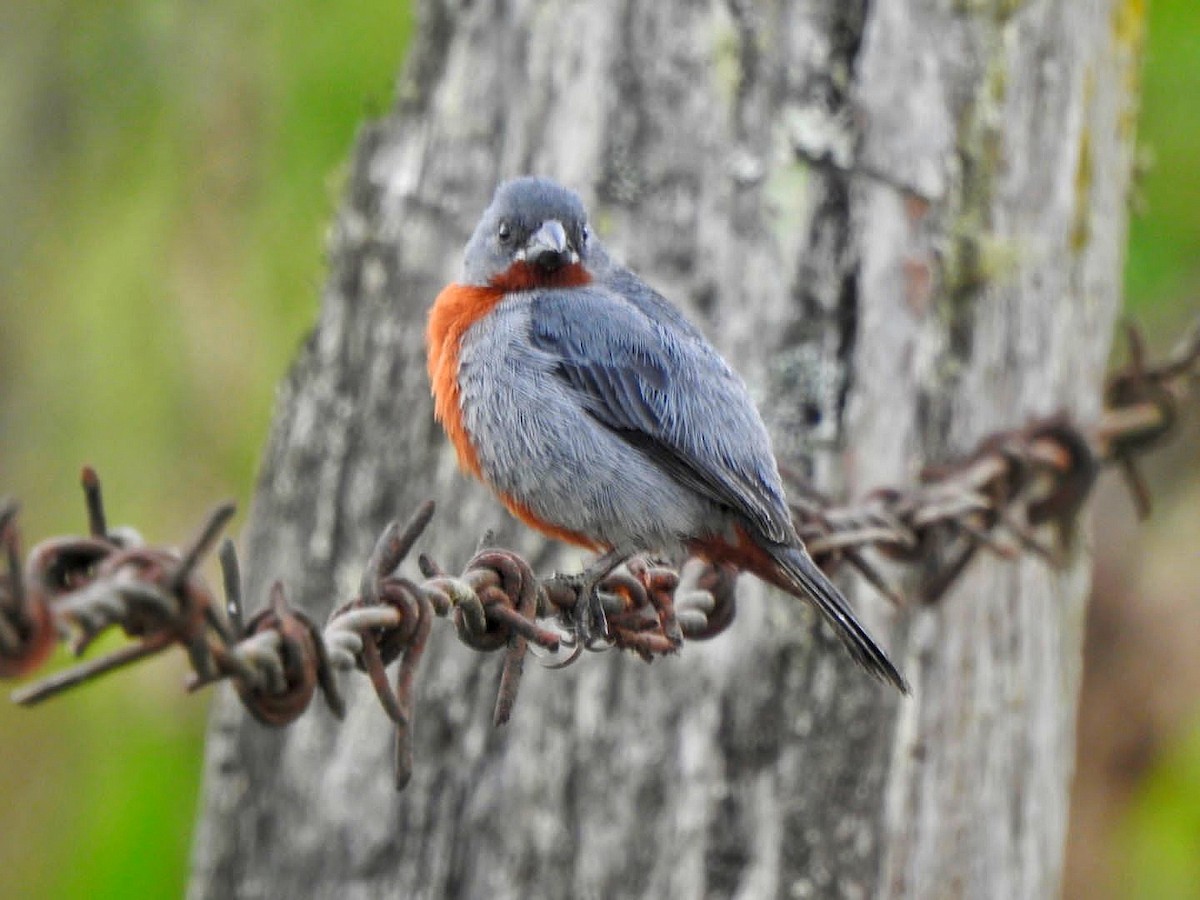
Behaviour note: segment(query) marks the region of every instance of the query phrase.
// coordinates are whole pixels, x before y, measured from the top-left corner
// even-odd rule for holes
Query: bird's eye
[[[581,244],[586,244],[588,240],[590,234],[588,226],[585,224],[581,226],[580,236]]]
[[[508,242],[512,236],[511,227],[507,221],[501,221],[498,226],[497,233],[498,237],[501,242]]]

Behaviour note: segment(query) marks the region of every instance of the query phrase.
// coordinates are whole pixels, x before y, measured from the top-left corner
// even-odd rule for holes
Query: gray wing
[[[795,539],[766,430],[743,384],[693,326],[679,328],[673,319],[680,314],[670,307],[671,317],[656,315],[655,305],[640,303],[598,285],[564,291],[544,291],[532,298],[531,339],[536,347],[555,358],[555,372],[578,396],[591,417],[651,457],[683,483],[722,506],[740,513],[762,536],[781,544]],[[641,283],[634,279],[628,287],[635,289]]]

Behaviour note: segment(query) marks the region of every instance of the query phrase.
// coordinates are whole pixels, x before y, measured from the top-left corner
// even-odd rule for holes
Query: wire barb
[[[366,563],[357,596],[334,608],[323,628],[289,602],[283,581],[271,584],[267,605],[247,619],[243,607],[244,589],[234,543],[226,538],[218,549],[225,599],[219,604],[197,570],[235,514],[232,503],[215,507],[182,552],[145,544],[129,529],[109,529],[99,477],[87,466],[82,471],[88,534],[42,541],[22,564],[16,502],[0,499],[0,678],[21,678],[43,665],[57,641],[69,642],[79,656],[103,633],[118,626],[131,641],[120,649],[61,671],[13,693],[15,703],[30,706],[177,645],[185,650],[191,667],[189,692],[228,679],[251,716],[269,727],[285,727],[305,712],[318,692],[337,719],[346,713],[334,670],[364,672],[396,731],[396,787],[401,790],[412,776],[415,683],[436,617],[450,619],[460,641],[478,652],[504,651],[492,721],[500,727],[512,716],[530,646],[549,654],[570,650],[552,669],[573,665],[585,650],[627,649],[647,661],[678,653],[686,642],[709,639],[727,629],[736,614],[736,569],[692,558],[679,568],[636,557],[602,579],[596,589],[607,625],[606,637],[580,636],[576,625],[586,603],[577,578],[537,575],[521,555],[484,544],[456,576],[422,553],[416,561],[421,580],[410,580],[400,570],[434,515],[433,502],[423,503],[406,522],[393,521],[383,530]],[[879,489],[852,503],[835,503],[782,469],[795,484],[792,509],[795,524],[815,561],[829,573],[845,563],[898,606],[906,602],[873,557],[917,568],[923,576],[917,596],[926,604],[939,601],[982,549],[1008,560],[1029,552],[1055,565],[1072,546],[1079,515],[1104,464],[1123,472],[1141,515],[1149,513],[1149,496],[1136,463],[1176,431],[1183,399],[1200,372],[1200,319],[1169,358],[1158,365],[1147,364],[1140,332],[1127,325],[1128,362],[1106,379],[1104,414],[1091,429],[1082,429],[1064,412],[985,438],[972,453],[950,463],[927,467],[915,487]],[[394,682],[388,683],[387,667],[397,662]]]

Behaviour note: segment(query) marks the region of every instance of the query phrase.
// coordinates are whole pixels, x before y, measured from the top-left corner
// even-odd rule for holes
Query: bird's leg
[[[578,574],[555,574],[553,580],[573,590],[577,598],[575,613],[575,627],[577,640],[585,648],[596,636],[604,640],[608,637],[607,621],[599,593],[599,584],[628,558],[629,553],[614,549],[604,553]]]

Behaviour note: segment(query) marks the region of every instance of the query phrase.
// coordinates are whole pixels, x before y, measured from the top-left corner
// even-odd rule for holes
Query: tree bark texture
[[[798,463],[822,489],[843,496],[913,482],[924,464],[954,458],[989,433],[1064,408],[1083,422],[1094,416],[1120,290],[1143,5],[1135,0],[823,0],[430,2],[390,116],[363,129],[330,242],[330,274],[319,322],[282,390],[245,545],[250,599],[282,577],[296,603],[320,617],[352,594],[380,527],[432,496],[440,510],[421,547],[457,571],[488,527],[543,571],[580,564],[512,522],[487,492],[462,476],[432,415],[422,347],[426,308],[456,271],[464,242],[498,179],[530,171],[554,176],[582,192],[599,234],[618,255],[691,314],[754,388],[783,460]],[[342,726],[316,708],[286,732],[264,730],[224,691],[213,713],[191,891],[193,897],[701,897],[1047,897],[1060,883],[1089,562],[1084,542],[1061,567],[978,558],[942,602],[893,610],[865,585],[843,582],[914,688],[905,701],[863,676],[799,604],[744,578],[735,623],[723,636],[648,667],[634,656],[591,654],[564,672],[528,667],[512,722],[498,731],[490,725],[500,659],[469,652],[440,622],[419,674],[414,777],[402,795],[391,789],[391,728],[362,678],[346,680],[351,710]]]

